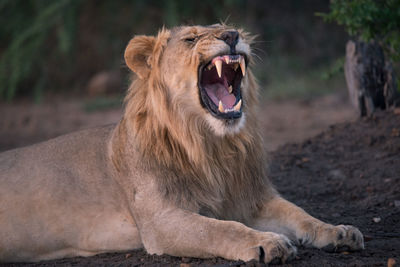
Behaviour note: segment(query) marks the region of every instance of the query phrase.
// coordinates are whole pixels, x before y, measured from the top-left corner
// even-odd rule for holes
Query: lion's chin
[[[210,114],[206,114],[205,119],[208,125],[213,133],[218,136],[234,135],[239,133],[244,127],[245,125],[246,117],[244,112],[242,112],[241,117],[237,119],[231,119],[223,120],[216,118]]]

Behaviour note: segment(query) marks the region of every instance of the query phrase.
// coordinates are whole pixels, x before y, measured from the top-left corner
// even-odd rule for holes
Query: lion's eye
[[[185,42],[190,43],[194,43],[197,39],[197,37],[193,36],[192,37],[188,37],[184,39]]]

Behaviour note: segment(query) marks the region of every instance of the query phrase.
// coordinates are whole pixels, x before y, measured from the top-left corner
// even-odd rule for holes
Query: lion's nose
[[[236,31],[225,31],[227,32],[223,32],[220,37],[225,43],[229,45],[231,49],[231,53],[236,53],[235,48],[238,42],[239,37],[239,33]]]

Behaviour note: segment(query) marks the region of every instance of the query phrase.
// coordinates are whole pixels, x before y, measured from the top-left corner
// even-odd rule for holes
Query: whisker
[[[263,60],[260,56],[253,52],[250,54],[255,58],[261,62],[263,62]]]

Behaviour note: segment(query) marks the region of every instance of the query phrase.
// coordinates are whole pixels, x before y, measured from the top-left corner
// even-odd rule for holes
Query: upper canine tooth
[[[219,101],[219,105],[218,110],[222,113],[226,112],[225,111],[225,110],[221,101]]]
[[[245,76],[245,69],[246,65],[244,64],[246,64],[244,59],[242,56],[240,59],[240,65],[243,77]]]
[[[216,67],[219,78],[221,78],[222,74],[222,63],[221,59],[217,59],[214,63]]]
[[[231,94],[233,90],[232,86],[231,84],[228,88],[228,92]]]
[[[242,100],[240,99],[238,103],[234,106],[234,110],[236,111],[240,111],[241,105],[242,104]]]

